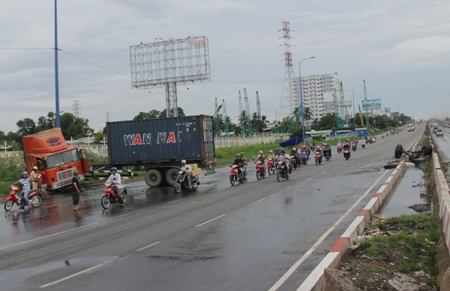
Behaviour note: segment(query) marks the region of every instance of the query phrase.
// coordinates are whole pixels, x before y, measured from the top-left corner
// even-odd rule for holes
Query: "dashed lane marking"
[[[199,227],[214,221],[220,218],[225,216],[227,214],[223,214],[221,215],[216,217],[200,224],[196,225],[196,227]]]
[[[151,244],[143,247],[139,249],[135,250],[138,252],[139,252],[146,249],[150,248],[157,245],[161,243],[163,241],[158,241],[156,242]]]
[[[39,288],[46,288],[50,286],[52,286],[70,279],[83,274],[99,268],[113,261],[107,261],[107,262],[97,265],[82,271],[76,273],[66,277],[60,279],[49,283],[39,286]]]

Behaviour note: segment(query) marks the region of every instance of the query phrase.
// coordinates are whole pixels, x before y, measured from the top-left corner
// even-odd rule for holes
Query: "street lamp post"
[[[355,108],[354,93],[354,89],[358,87],[362,87],[362,85],[358,85],[358,86],[353,87],[352,91],[352,95],[353,111],[354,122],[353,125],[355,131],[356,129],[356,119]]]
[[[302,85],[301,70],[301,64],[303,61],[315,58],[315,56],[314,56],[307,58],[300,61],[299,64],[299,73],[300,91],[300,103],[302,107],[302,113],[301,111],[302,117],[302,121],[301,119],[302,125],[302,137],[303,143],[305,140],[305,135],[304,118],[303,93]]]
[[[56,111],[55,109],[56,117],[56,124],[55,124],[57,128],[60,128],[60,124],[59,95],[59,82],[58,61],[58,40],[57,19],[57,0],[55,0],[54,3],[54,51],[55,49],[54,59],[55,65],[54,63],[55,69],[55,103]]]

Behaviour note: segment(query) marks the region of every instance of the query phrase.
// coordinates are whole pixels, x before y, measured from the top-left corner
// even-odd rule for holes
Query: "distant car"
[[[409,126],[407,127],[408,131],[408,132],[416,130],[415,129],[415,127],[413,126]]]
[[[443,137],[444,135],[443,130],[441,129],[437,129],[436,132],[436,137],[440,137],[438,136]]]

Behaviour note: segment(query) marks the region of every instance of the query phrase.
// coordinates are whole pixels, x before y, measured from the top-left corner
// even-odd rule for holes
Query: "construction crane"
[[[248,96],[247,95],[246,89],[244,87],[244,97],[246,109],[247,122],[249,135],[252,136],[253,136],[253,130],[251,118],[249,104]]]
[[[256,95],[257,109],[257,130],[260,131],[262,130],[263,126],[261,118],[261,112],[259,96],[258,91],[256,91]]]
[[[245,127],[243,112],[242,106],[242,102],[241,91],[239,91],[239,109],[240,131],[240,135],[242,138],[245,137]]]
[[[229,138],[228,122],[228,118],[226,110],[225,102],[223,98],[223,113],[224,117],[223,115],[224,121],[224,132],[226,137]]]

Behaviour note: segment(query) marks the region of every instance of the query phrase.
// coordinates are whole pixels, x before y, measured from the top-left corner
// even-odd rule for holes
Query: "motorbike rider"
[[[187,180],[188,188],[191,189],[192,189],[191,180],[192,171],[192,167],[191,166],[186,164],[186,160],[182,160],[181,163],[182,167],[180,169],[181,171],[185,171],[185,180]]]
[[[261,162],[262,164],[262,166],[265,174],[266,170],[265,160],[266,156],[265,158],[263,151],[260,151],[256,159],[256,160]]]
[[[243,175],[242,169],[240,169],[244,166],[244,162],[240,154],[236,154],[236,158],[233,163],[234,164],[238,166],[238,172],[239,176]]]
[[[112,185],[112,187],[121,206],[125,205],[124,204],[121,195],[124,189],[121,183],[121,176],[118,172],[117,174],[117,169],[116,167],[112,167],[111,169],[111,173],[106,183],[111,183]]]
[[[274,160],[275,158],[275,156],[272,150],[270,150],[268,155],[267,158],[270,159]]]
[[[280,155],[277,161],[278,162],[282,162],[286,167],[287,178],[288,177],[289,177],[291,171],[290,166],[290,156],[286,154],[285,150],[283,149],[281,149]]]
[[[321,147],[319,146],[317,146],[316,149],[316,154],[317,152],[320,153],[320,160],[322,160],[323,156]]]
[[[328,154],[330,157],[331,159],[332,154],[330,153],[332,153],[330,145],[327,143],[325,143],[324,147],[325,151],[324,149],[324,154],[327,153],[328,153]]]
[[[293,156],[294,156],[294,157],[295,162],[298,166],[300,163],[297,150],[296,147],[293,147],[291,150],[291,151],[290,155]]]
[[[342,144],[341,140],[338,140],[337,144],[338,148],[340,145],[342,148]]]
[[[32,208],[31,202],[30,201],[28,197],[29,194],[31,189],[31,180],[28,175],[28,172],[26,171],[25,170],[22,174],[22,178],[12,184],[15,185],[19,183],[22,185],[22,190],[24,194],[24,197],[26,205],[30,207],[28,208]],[[24,206],[22,205],[18,208],[20,209],[24,209]]]
[[[246,159],[243,151],[242,153],[241,151],[240,156],[243,162],[243,170],[245,173],[248,164],[247,161],[247,159]]]
[[[364,146],[365,146],[366,142],[365,139],[362,139],[361,141],[361,145]]]

